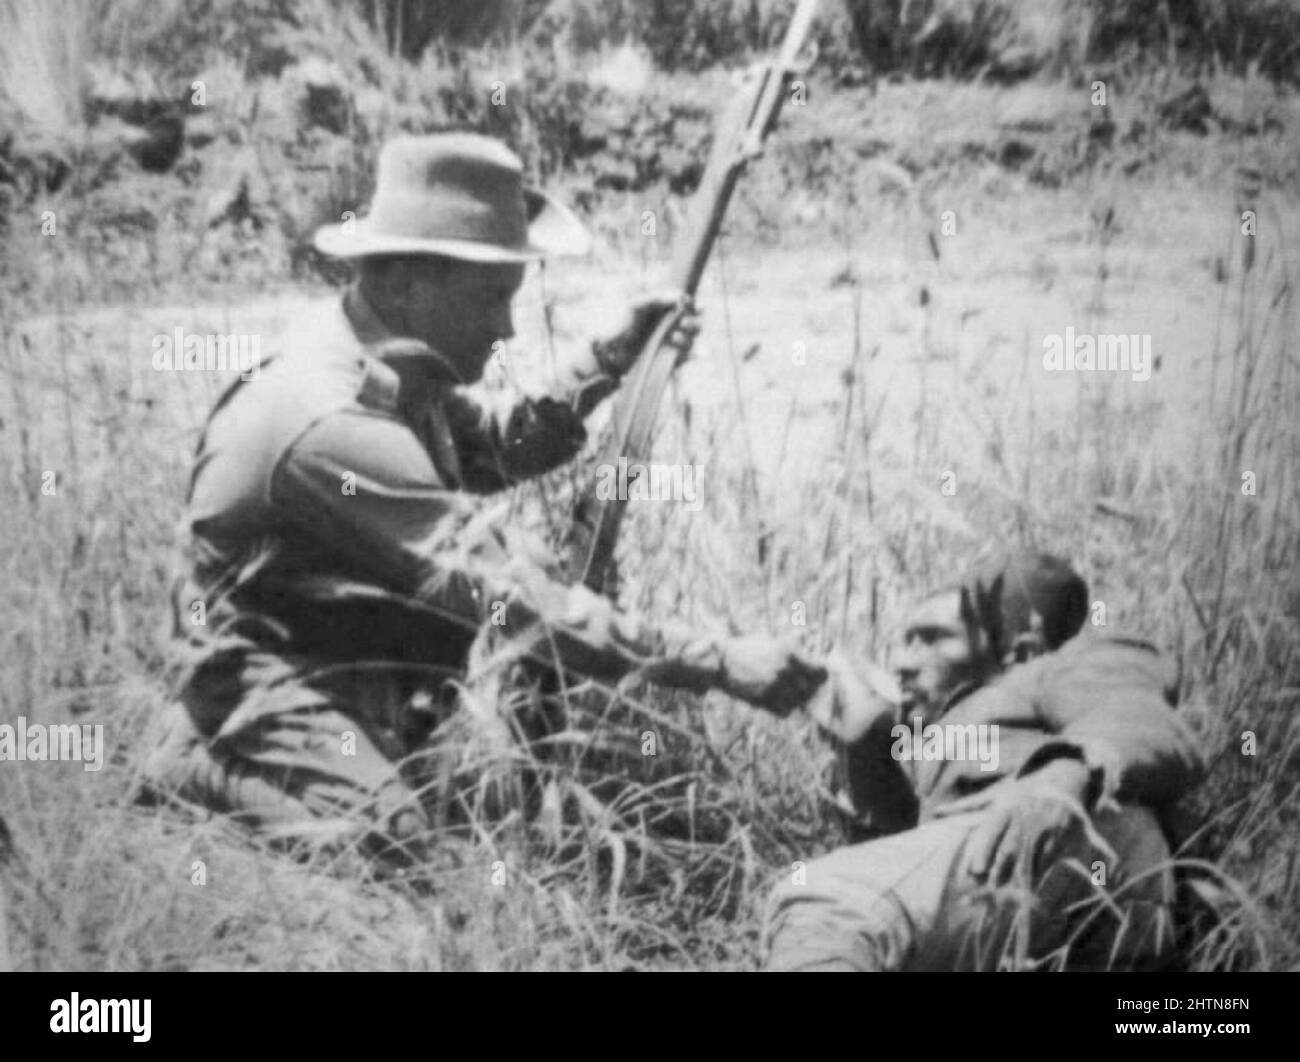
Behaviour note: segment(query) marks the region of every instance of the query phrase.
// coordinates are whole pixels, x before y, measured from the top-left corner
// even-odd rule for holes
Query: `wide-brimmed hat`
[[[567,209],[546,194],[524,186],[521,160],[501,142],[472,133],[398,137],[385,145],[379,156],[376,188],[367,217],[322,227],[315,233],[314,244],[323,254],[344,258],[397,254],[429,254],[476,262],[522,263],[551,255],[584,255],[591,241],[582,223]]]

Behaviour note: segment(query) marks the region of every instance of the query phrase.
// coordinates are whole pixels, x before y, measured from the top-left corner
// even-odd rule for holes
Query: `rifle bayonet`
[[[622,456],[631,464],[643,461],[649,453],[657,413],[672,372],[686,354],[671,338],[696,292],[736,186],[749,161],[762,154],[763,142],[775,126],[801,51],[810,32],[818,0],[800,0],[776,58],[759,65],[753,73],[749,90],[736,95],[725,109],[699,189],[692,198],[687,239],[674,261],[672,284],[686,296],[683,307],[665,317],[643,348],[615,405],[611,428],[598,463],[614,466]],[[626,500],[598,498],[593,482],[578,501],[569,557],[570,567],[589,588],[605,592],[618,533],[626,507]]]

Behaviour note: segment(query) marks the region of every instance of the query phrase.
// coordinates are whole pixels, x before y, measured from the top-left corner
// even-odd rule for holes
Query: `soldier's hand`
[[[888,672],[867,662],[856,666],[841,652],[835,650],[827,658],[829,677],[809,703],[808,712],[826,736],[847,746],[854,744],[874,727],[885,724],[895,719],[903,697],[902,691]]]
[[[684,360],[700,328],[698,316],[682,292],[654,292],[640,297],[630,305],[624,327],[606,339],[597,341],[592,345],[597,358],[606,373],[619,378],[631,369],[645,345],[666,315],[681,310],[683,315],[668,340],[680,350],[678,365]]]
[[[1089,769],[1078,760],[1058,759],[1019,780],[957,800],[936,810],[936,818],[983,810],[985,818],[972,834],[967,848],[966,871],[978,881],[996,885],[1007,884],[1018,872],[1028,878],[1042,872],[1084,827],[1084,803],[1089,783]]]
[[[523,404],[514,411],[503,433],[501,458],[507,472],[512,477],[531,477],[543,474],[572,459],[582,448],[586,441],[586,427],[569,405],[544,396]]]
[[[779,715],[786,715],[806,702],[827,679],[827,668],[804,657],[791,645],[766,636],[745,636],[729,639],[721,645],[722,669],[719,686],[730,694]]]

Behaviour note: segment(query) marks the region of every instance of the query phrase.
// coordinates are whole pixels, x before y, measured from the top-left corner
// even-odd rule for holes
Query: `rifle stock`
[[[724,110],[700,187],[694,195],[689,212],[688,236],[673,263],[672,284],[685,294],[688,306],[697,290],[733,194],[748,161],[761,153],[763,141],[775,126],[796,61],[811,28],[818,0],[800,0],[777,56],[753,70],[747,90],[736,94]],[[611,429],[601,450],[598,465],[615,465],[621,456],[630,463],[642,461],[649,453],[657,413],[673,371],[687,351],[673,344],[672,337],[686,307],[667,315],[645,344],[614,407]],[[578,501],[569,551],[569,566],[589,589],[606,592],[615,547],[627,500],[597,497],[593,481]]]

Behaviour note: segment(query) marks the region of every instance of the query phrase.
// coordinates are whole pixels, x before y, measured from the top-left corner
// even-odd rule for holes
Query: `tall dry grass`
[[[493,968],[751,965],[762,901],[774,873],[837,842],[827,811],[822,752],[806,724],[771,722],[723,700],[576,690],[531,747],[460,744],[440,842],[448,863],[384,884],[346,853],[293,864],[215,821],[129,803],[144,727],[163,702],[158,631],[185,468],[212,381],[150,379],[136,312],[92,317],[68,306],[39,332],[5,318],[4,479],[10,498],[3,547],[8,595],[0,699],[4,719],[104,722],[114,751],[101,775],[53,764],[0,771],[0,803],[20,854],[11,879],[14,962],[23,968],[293,967]],[[1186,857],[1204,858],[1243,884],[1228,932],[1201,942],[1197,963],[1270,967],[1294,959],[1295,852],[1270,842],[1295,830],[1295,507],[1266,493],[1252,510],[1220,487],[1246,450],[1260,482],[1293,491],[1294,423],[1276,414],[1296,383],[1275,340],[1286,331],[1247,316],[1264,338],[1233,358],[1236,383],[1214,402],[1232,446],[1178,469],[1152,469],[1128,408],[1090,407],[1087,452],[1107,456],[1076,470],[1069,439],[1044,437],[984,465],[957,518],[924,493],[904,488],[897,448],[872,423],[890,389],[863,350],[826,425],[836,433],[832,460],[804,471],[798,498],[778,497],[735,447],[736,411],[726,414],[703,439],[686,429],[681,399],[667,412],[666,460],[675,446],[716,472],[704,518],[649,506],[629,523],[629,603],[650,615],[779,632],[794,600],[807,603],[809,648],[838,644],[863,656],[879,652],[888,620],[907,595],[989,541],[1072,543],[1086,562],[1112,565],[1111,615],[1136,618],[1188,659],[1189,712],[1215,759],[1210,781],[1198,801],[1205,822]],[[938,388],[915,425],[923,449],[943,450],[945,432],[962,418]],[[1253,270],[1240,290],[1276,314],[1290,311],[1278,266]],[[544,504],[563,512],[563,476],[518,498],[520,516]],[[1260,734],[1261,755],[1252,761],[1233,753],[1244,728]],[[229,329],[222,313],[186,313],[186,328]],[[1135,519],[1089,518],[1098,499]],[[1010,396],[991,419],[1024,415]],[[1188,511],[1188,499],[1204,491],[1209,512]],[[43,472],[56,472],[56,494],[40,493]],[[644,734],[655,734],[657,756],[643,755]],[[191,884],[201,860],[208,884]]]
[[[91,53],[94,5],[78,0],[5,0],[0,6],[0,105],[22,119],[57,136],[79,130],[83,124],[85,87]]]

